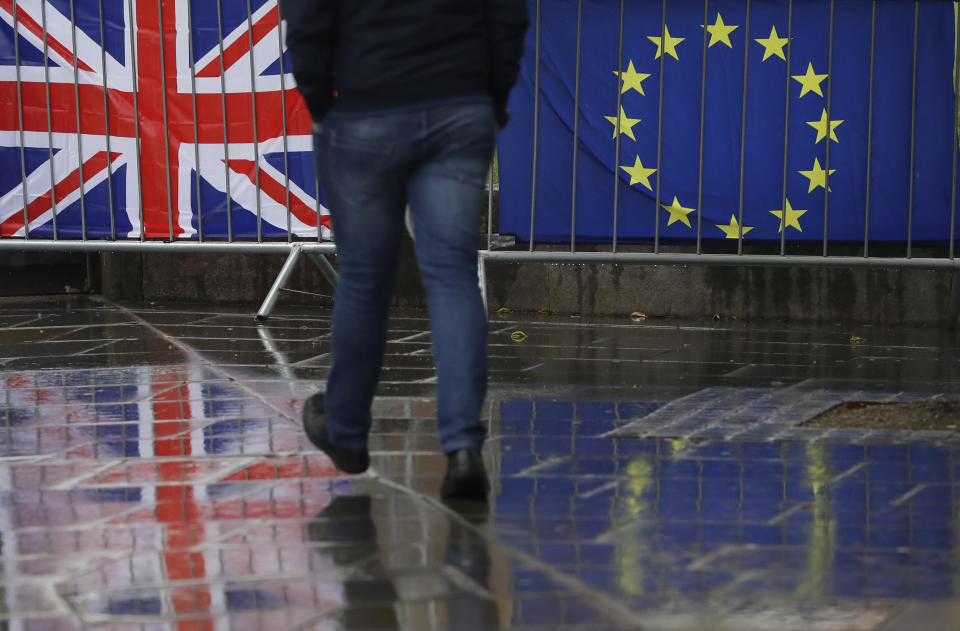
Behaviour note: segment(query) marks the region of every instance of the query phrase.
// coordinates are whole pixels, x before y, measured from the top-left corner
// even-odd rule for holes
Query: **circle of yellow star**
[[[634,165],[632,167],[626,166],[620,166],[620,168],[630,175],[630,186],[640,183],[651,191],[653,190],[649,179],[652,174],[656,173],[657,169],[647,168],[643,166],[639,156],[636,156]]]
[[[811,121],[806,123],[817,131],[817,136],[815,144],[817,144],[826,138],[828,127],[831,140],[840,143],[835,132],[836,127],[843,123],[845,120],[830,120],[825,109],[823,109],[820,121]]]
[[[837,169],[830,169],[829,172],[821,167],[818,158],[815,157],[815,162],[811,170],[808,171],[800,170],[799,173],[810,180],[808,193],[813,192],[817,187],[821,187],[827,189],[827,179],[828,175],[832,175]]]
[[[786,200],[786,210],[773,210],[768,211],[780,219],[780,224],[778,232],[783,232],[785,224],[787,228],[793,227],[802,233],[802,229],[798,221],[799,217],[806,213],[808,210],[796,210],[791,207],[789,200]]]
[[[642,84],[643,81],[651,76],[650,74],[636,72],[633,62],[629,61],[628,68],[625,72],[613,71],[614,74],[619,76],[622,82],[621,90],[621,94],[628,92],[630,89],[634,89],[642,95],[645,95]]]
[[[668,207],[665,203],[660,206],[665,209],[670,215],[667,226],[679,221],[683,223],[688,227],[692,227],[688,215],[694,211],[694,209],[683,207],[675,196],[672,204]]]
[[[708,44],[708,48],[718,43],[723,43],[732,49],[732,44],[730,40],[730,33],[740,27],[727,25],[723,21],[721,14],[718,11],[716,22],[712,25],[706,25],[706,28],[711,37]]]
[[[764,47],[764,55],[762,61],[765,61],[772,56],[777,56],[786,62],[786,57],[783,50],[789,40],[788,38],[780,38],[777,33],[775,26],[772,26],[769,38],[758,38],[754,40]]]
[[[612,123],[614,125],[613,138],[616,138],[618,129],[620,133],[626,135],[633,140],[637,141],[631,128],[643,119],[634,119],[627,117],[622,106],[621,105],[619,118],[612,116],[605,116],[605,119]]]
[[[795,75],[791,77],[802,85],[800,99],[809,92],[814,92],[822,97],[824,96],[821,89],[820,84],[827,78],[828,74],[815,74],[812,63],[808,63],[807,72],[803,75]]]
[[[668,28],[664,24],[664,37],[648,36],[648,39],[657,45],[657,51],[655,55],[655,59],[659,59],[664,51],[675,59],[679,60],[676,50],[676,46],[686,39],[671,37]]]
[[[741,231],[741,227],[736,219],[735,215],[731,214],[731,219],[730,223],[726,225],[720,224],[716,224],[716,227],[725,233],[725,239],[739,239],[741,234],[744,235],[753,229],[753,227],[743,226]]]

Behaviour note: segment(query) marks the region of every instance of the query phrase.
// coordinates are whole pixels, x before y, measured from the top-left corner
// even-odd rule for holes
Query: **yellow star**
[[[676,51],[676,45],[685,40],[685,38],[679,38],[671,37],[668,28],[664,24],[664,37],[648,36],[648,39],[657,45],[657,51],[654,59],[659,59],[665,50],[667,54],[679,60]]]
[[[828,176],[827,171],[821,167],[818,158],[815,158],[815,162],[811,170],[808,171],[800,170],[799,173],[810,180],[808,193],[812,192],[818,187],[826,188],[826,180]],[[829,175],[832,175],[837,169],[829,169]]]
[[[675,196],[672,204],[668,206],[665,204],[661,204],[661,207],[668,211],[670,215],[667,226],[679,221],[692,228],[688,215],[695,210],[692,208],[686,208],[681,205],[676,196]]]
[[[808,63],[808,69],[804,75],[795,75],[791,77],[802,85],[800,96],[801,98],[809,92],[814,92],[822,97],[823,95],[820,85],[827,77],[827,74],[819,75],[815,73],[811,63]]]
[[[788,200],[786,202],[786,213],[782,210],[774,210],[768,211],[780,219],[780,224],[778,232],[783,232],[785,223],[787,227],[795,227],[798,231],[803,232],[798,220],[798,218],[807,212],[807,210],[796,210],[792,208]]]
[[[772,26],[769,38],[758,38],[754,40],[762,45],[765,49],[762,61],[766,61],[770,56],[776,56],[786,61],[786,57],[783,50],[789,40],[788,38],[780,38],[777,33],[775,26]]]
[[[729,37],[730,33],[740,27],[726,25],[723,21],[722,17],[718,11],[716,23],[712,25],[706,25],[706,28],[711,37],[708,44],[708,48],[718,43],[723,43],[732,49],[732,44]]]
[[[630,186],[639,183],[652,191],[653,190],[651,185],[649,179],[652,174],[656,173],[657,169],[645,168],[642,164],[639,156],[636,156],[635,162],[632,167],[624,166],[619,167],[630,175]]]
[[[633,62],[630,61],[626,72],[613,71],[613,73],[619,76],[622,82],[621,93],[625,93],[631,89],[637,90],[641,95],[645,95],[641,82],[650,77],[650,74],[640,73],[636,72]]]
[[[829,133],[831,140],[839,143],[837,136],[835,132],[836,127],[843,123],[845,120],[830,120],[825,109],[823,109],[820,121],[811,121],[806,123],[817,131],[817,136],[815,144],[817,144],[826,138],[829,125]]]
[[[626,135],[633,140],[636,140],[632,128],[632,127],[643,119],[636,119],[628,118],[625,113],[621,105],[620,111],[619,124],[619,132]],[[613,138],[617,138],[618,122],[617,117],[611,116],[605,116],[605,119],[612,123],[614,125]]]
[[[731,214],[731,223],[727,225],[717,224],[717,228],[724,232],[726,239],[739,239],[741,232],[741,228],[735,216]],[[742,234],[745,235],[754,227],[742,226]]]

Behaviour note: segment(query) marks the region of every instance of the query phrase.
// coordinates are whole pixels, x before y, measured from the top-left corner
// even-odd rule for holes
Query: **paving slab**
[[[960,435],[955,431],[809,427],[805,422],[843,401],[897,402],[960,397],[960,336],[938,329],[793,325],[782,323],[643,321],[493,315],[490,330],[490,391],[483,415],[490,437],[483,452],[494,484],[489,506],[451,506],[437,500],[445,464],[435,433],[436,404],[426,315],[408,312],[394,316],[371,438],[372,470],[360,476],[343,476],[303,435],[298,418],[304,399],[321,388],[329,363],[329,310],[285,309],[260,326],[246,310],[202,305],[116,304],[94,297],[0,300],[0,626],[22,629],[453,629],[876,630],[960,628]]]

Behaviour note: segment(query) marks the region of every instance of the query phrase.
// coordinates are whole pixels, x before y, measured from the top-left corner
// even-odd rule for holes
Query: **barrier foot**
[[[310,251],[307,251],[307,256],[316,266],[324,277],[330,284],[334,288],[336,288],[338,280],[338,276],[336,271],[330,262],[326,255],[321,254]]]
[[[952,282],[951,297],[948,316],[947,328],[951,330],[956,330],[960,313],[960,271],[954,269],[952,276]]]
[[[262,322],[266,321],[272,312],[279,297],[280,292],[285,286],[290,276],[301,253],[301,247],[294,244],[285,262],[259,310],[255,318],[257,322]]]

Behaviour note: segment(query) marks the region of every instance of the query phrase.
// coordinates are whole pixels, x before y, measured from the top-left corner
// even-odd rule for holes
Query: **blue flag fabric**
[[[569,242],[572,230],[580,242],[610,242],[615,232],[622,241],[649,242],[657,234],[666,242],[696,239],[698,227],[704,239],[744,238],[745,242],[780,240],[784,228],[787,240],[823,240],[825,229],[830,242],[901,241],[944,243],[950,235],[955,141],[955,3],[848,0],[834,4],[832,67],[830,63],[830,1],[822,0],[752,0],[747,31],[747,0],[668,0],[664,19],[661,2],[625,2],[622,57],[618,64],[619,1],[583,2],[575,205],[573,164],[577,26],[577,0],[555,0],[541,5],[534,239],[540,242]],[[500,232],[529,241],[534,147],[535,30],[531,27],[520,77],[510,103],[512,121],[500,138]],[[870,60],[873,4],[876,8],[872,109]],[[701,105],[703,109],[702,183],[700,187]],[[918,11],[914,93],[915,7]]]

